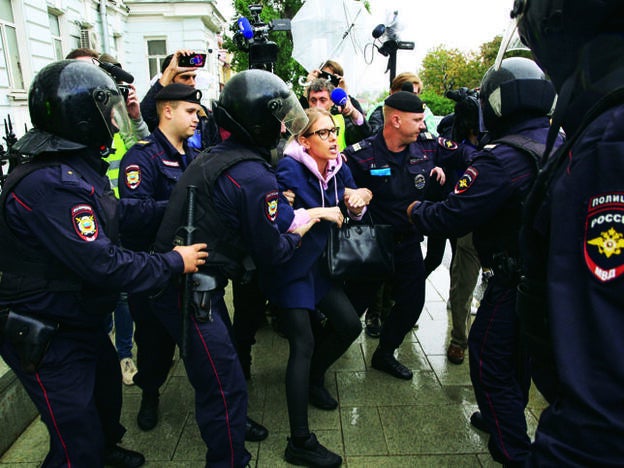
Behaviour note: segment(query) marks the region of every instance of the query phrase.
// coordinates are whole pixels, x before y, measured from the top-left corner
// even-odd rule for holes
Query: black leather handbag
[[[387,277],[394,272],[394,239],[392,226],[374,224],[369,213],[370,224],[362,224],[354,223],[347,217],[341,228],[334,224],[331,228],[326,250],[326,259],[330,277],[335,278],[353,280],[379,280]]]

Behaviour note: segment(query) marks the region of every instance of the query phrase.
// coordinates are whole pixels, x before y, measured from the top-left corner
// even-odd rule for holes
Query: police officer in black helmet
[[[554,88],[533,60],[516,57],[503,60],[500,68],[492,67],[484,76],[480,90],[481,107],[485,126],[492,141],[473,156],[472,163],[458,181],[453,191],[444,202],[416,202],[408,208],[408,215],[422,233],[459,237],[473,231],[473,241],[482,266],[495,272],[490,279],[468,337],[471,380],[480,412],[472,416],[471,423],[490,433],[489,448],[492,458],[506,466],[521,466],[528,455],[530,444],[524,412],[527,403],[530,384],[529,362],[518,341],[518,325],[515,312],[516,287],[519,279],[518,231],[521,220],[522,203],[529,191],[537,172],[549,130],[549,116],[555,97]]]
[[[531,48],[538,62],[550,76],[559,94],[553,121],[555,131],[560,125],[567,134],[566,145],[549,157],[528,201],[522,238],[526,257],[525,277],[519,288],[519,312],[524,321],[531,349],[542,361],[552,363],[551,374],[558,378],[550,406],[542,413],[530,457],[529,466],[624,466],[624,404],[623,393],[624,371],[624,341],[620,338],[624,325],[624,238],[622,185],[624,169],[624,3],[620,0],[516,0],[512,14],[516,18],[521,39]]]
[[[42,69],[34,79],[29,94],[29,108],[33,128],[14,146],[18,151],[33,156],[31,161],[17,168],[9,175],[0,198],[0,241],[3,250],[0,263],[0,355],[15,372],[39,411],[49,431],[50,449],[43,466],[97,466],[138,467],[146,461],[142,454],[117,446],[126,429],[119,422],[121,410],[121,374],[115,350],[105,330],[104,321],[117,302],[120,291],[136,292],[163,287],[174,275],[196,271],[208,253],[199,251],[206,245],[177,247],[171,252],[154,255],[123,250],[116,242],[119,217],[131,209],[140,216],[141,204],[119,206],[105,174],[107,165],[101,158],[110,151],[113,135],[127,120],[123,99],[111,77],[95,65],[81,61],[66,60],[53,63]]]
[[[280,233],[275,222],[280,209],[292,209],[287,202],[279,203],[278,186],[270,162],[270,149],[277,145],[283,125],[294,133],[305,126],[307,119],[297,99],[281,79],[267,71],[248,70],[237,74],[226,84],[218,101],[213,106],[216,122],[231,133],[230,138],[199,155],[182,175],[173,191],[156,240],[156,250],[167,251],[176,241],[176,232],[185,222],[187,186],[196,186],[197,214],[193,240],[209,243],[210,261],[196,278],[196,303],[191,322],[189,358],[185,360],[186,371],[197,393],[196,417],[202,437],[208,448],[206,458],[208,466],[244,467],[251,457],[244,446],[246,425],[247,393],[245,378],[231,337],[231,325],[223,297],[228,280],[244,281],[250,278],[254,268],[258,268],[260,280],[271,281],[262,277],[263,270],[289,259],[314,220],[294,232]],[[175,291],[169,291],[154,306],[161,309],[155,313],[175,335],[180,336],[180,315],[171,304],[175,302]]]

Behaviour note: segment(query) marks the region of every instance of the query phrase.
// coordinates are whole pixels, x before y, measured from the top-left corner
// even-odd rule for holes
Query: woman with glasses
[[[277,165],[277,176],[280,192],[287,191],[294,210],[281,210],[277,221],[283,231],[316,217],[321,221],[312,227],[289,262],[282,264],[268,287],[270,301],[280,310],[280,323],[289,341],[290,350],[286,376],[286,391],[291,435],[285,453],[285,459],[290,463],[309,466],[339,466],[342,461],[341,457],[322,446],[308,428],[308,402],[322,410],[335,410],[339,404],[325,387],[324,376],[326,371],[348,348],[361,332],[361,324],[357,314],[340,285],[331,281],[322,260],[332,222],[340,226],[343,221],[343,213],[355,219],[361,218],[372,196],[370,190],[357,188],[348,167],[344,164],[337,145],[338,129],[329,111],[317,108],[306,109],[309,121],[302,131],[291,138],[284,150],[284,157]],[[324,325],[320,320],[321,314],[328,319]],[[333,381],[329,387],[336,387]]]

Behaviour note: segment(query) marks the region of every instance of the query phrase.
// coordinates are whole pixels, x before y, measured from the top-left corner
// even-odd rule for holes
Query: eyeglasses
[[[327,140],[329,137],[330,133],[336,136],[340,135],[340,128],[338,127],[334,127],[330,129],[320,129],[309,133],[303,136],[309,137],[313,135],[318,135],[321,140]]]

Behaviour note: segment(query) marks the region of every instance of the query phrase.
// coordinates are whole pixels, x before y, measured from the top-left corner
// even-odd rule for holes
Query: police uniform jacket
[[[621,336],[624,326],[624,108],[620,92],[618,102],[606,107],[585,126],[580,123],[587,117],[589,109],[624,83],[624,69],[621,58],[624,44],[608,42],[609,52],[617,61],[594,61],[591,65],[606,68],[600,71],[592,69],[584,93],[578,93],[568,107],[563,124],[569,139],[575,138],[565,152],[551,157],[552,167],[544,169],[550,180],[549,189],[541,199],[527,229],[533,242],[527,263],[532,267],[531,276],[544,279],[547,290],[548,314],[558,384],[558,394],[553,404],[542,413],[538,430],[548,436],[538,437],[535,448],[555,458],[560,466],[618,466],[624,462],[624,359],[624,341]],[[597,51],[592,51],[596,57],[607,50],[602,43]]]
[[[311,228],[302,239],[299,247],[291,259],[279,266],[268,286],[268,296],[271,302],[279,307],[288,308],[302,308],[313,310],[329,289],[330,283],[326,267],[320,260],[325,250],[332,222],[320,221]],[[312,170],[305,163],[317,164],[308,156],[305,160],[301,158],[300,144],[292,143],[285,149],[285,157],[278,163],[276,173],[280,192],[291,189],[295,194],[293,209],[307,209],[317,207],[331,207],[340,205],[344,197],[345,187],[357,188],[349,169],[339,156],[335,162],[330,162],[328,174],[322,175],[312,166]],[[293,211],[286,208],[279,212],[278,223],[282,231],[286,231],[295,217]]]
[[[402,238],[408,236],[418,236],[422,239],[406,216],[406,211],[409,204],[415,200],[423,200],[427,198],[440,198],[443,192],[438,182],[429,176],[432,169],[441,163],[446,164],[447,159],[454,160],[456,152],[461,154],[464,150],[452,141],[441,138],[436,139],[430,134],[420,134],[417,142],[411,143],[402,153],[393,153],[388,150],[382,132],[348,147],[344,153],[347,159],[347,163],[358,186],[370,188],[374,195],[368,209],[375,223],[392,225],[396,236]]]
[[[198,154],[196,150],[184,144],[184,155],[180,154],[172,145],[160,129],[156,128],[153,133],[145,139],[138,142],[127,151],[122,160],[120,168],[120,175],[119,192],[122,199],[135,199],[144,200],[152,204],[153,210],[149,213],[144,213],[141,220],[134,220],[132,224],[126,223],[121,226],[122,242],[124,246],[133,250],[148,251],[153,243],[156,233],[172,190],[177,181],[190,162]]]
[[[3,240],[3,258],[0,262],[0,305],[7,305],[16,311],[52,319],[73,327],[101,327],[103,317],[112,310],[118,299],[119,291],[140,292],[163,287],[173,275],[182,273],[184,268],[182,258],[173,251],[157,256],[131,252],[122,248],[116,243],[118,216],[124,214],[119,208],[105,173],[107,166],[92,150],[85,150],[55,155],[45,154],[38,159],[53,158],[56,162],[44,165],[24,177],[2,197],[4,219],[0,224],[0,234]],[[5,266],[12,259],[11,252],[30,252],[31,260],[55,271],[54,277],[46,277],[45,273],[29,274],[23,257],[21,265]],[[11,187],[11,179],[19,175],[19,167],[10,176],[5,187]]]
[[[521,205],[531,186],[537,172],[537,162],[527,153],[505,144],[491,144],[475,154],[472,163],[458,181],[446,200],[439,202],[423,201],[412,210],[411,219],[417,229],[425,235],[438,234],[448,237],[460,237],[473,231],[473,240],[483,266],[492,267],[492,258],[495,253],[504,253],[513,258],[518,258],[518,234],[522,215]],[[522,135],[536,142],[545,142],[550,127],[547,117],[530,119],[509,129],[506,134]]]
[[[156,247],[160,252],[171,248],[176,229],[185,224],[186,189],[190,184],[197,187],[197,216],[193,242],[204,242],[208,244],[209,257],[205,266],[200,269],[216,276],[224,286],[230,276],[227,264],[233,261],[240,263],[242,259],[239,245],[253,261],[258,269],[264,272],[288,260],[293,254],[302,239],[298,234],[280,232],[276,223],[278,212],[278,187],[274,170],[266,161],[270,156],[269,151],[241,143],[230,138],[208,151],[202,152],[191,164],[181,177],[173,192],[157,236]],[[225,257],[221,266],[216,264]]]

